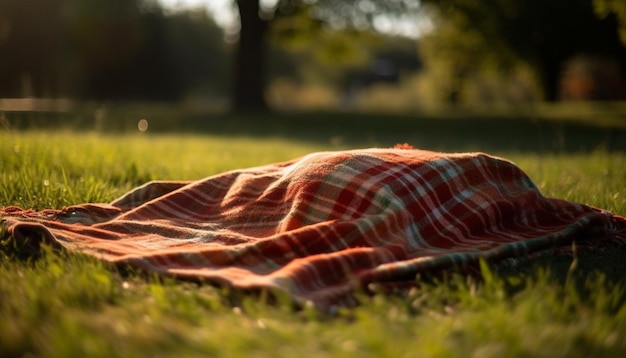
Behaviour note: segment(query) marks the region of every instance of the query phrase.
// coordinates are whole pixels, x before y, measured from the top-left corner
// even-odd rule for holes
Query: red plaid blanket
[[[480,153],[448,154],[408,149],[368,149],[348,151],[313,153],[297,160],[232,171],[191,182],[149,182],[109,204],[83,204],[56,210],[35,211],[9,207],[0,210],[8,234],[15,240],[37,246],[37,240],[42,238],[52,244],[118,264],[182,278],[200,279],[241,289],[276,289],[286,292],[297,301],[310,301],[322,308],[344,302],[353,290],[372,282],[397,282],[414,279],[417,273],[476,263],[480,258],[496,261],[507,258],[517,258],[570,246],[573,240],[585,240],[595,246],[626,239],[626,219],[596,208],[541,196],[529,178],[511,162]]]

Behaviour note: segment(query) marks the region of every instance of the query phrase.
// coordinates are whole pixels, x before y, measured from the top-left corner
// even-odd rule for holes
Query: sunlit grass
[[[626,285],[620,277],[626,265],[616,266],[617,275],[605,274],[603,268],[623,262],[619,253],[599,261],[581,257],[576,268],[567,256],[545,265],[512,272],[487,271],[489,279],[483,282],[454,274],[434,281],[426,280],[420,288],[397,294],[378,294],[373,297],[362,296],[363,306],[339,311],[331,317],[307,308],[295,311],[290,305],[261,303],[263,296],[243,296],[216,288],[122,273],[88,257],[48,252],[39,260],[18,259],[7,249],[0,251],[0,355],[5,356],[156,356],[291,357],[295,356],[380,357],[448,356],[453,357],[549,356],[554,357],[621,356],[626,353]],[[109,202],[138,184],[154,179],[197,179],[228,170],[286,160],[312,151],[348,148],[345,142],[332,140],[303,142],[282,137],[237,135],[125,133],[119,135],[61,131],[35,132],[0,132],[0,206],[16,205],[26,208],[55,208],[85,202]],[[496,153],[516,161],[548,196],[590,204],[626,215],[626,154],[599,150],[594,152],[541,154],[506,151]],[[363,138],[361,142],[350,141],[350,146],[367,146],[378,143],[376,138]]]
[[[31,208],[53,208],[85,202],[109,202],[134,187],[150,180],[194,180],[225,171],[292,159],[313,151],[346,149],[346,144],[329,138],[328,142],[305,142],[276,137],[265,137],[201,135],[144,135],[137,133],[111,135],[51,131],[47,132],[0,132],[0,206],[16,205]],[[619,213],[626,213],[626,194],[623,180],[626,176],[626,155],[598,150],[591,153],[557,154],[530,154],[515,152],[496,153],[513,161],[529,175],[545,195],[597,206]],[[372,145],[366,138],[360,147]]]
[[[0,148],[2,155],[0,166],[0,206],[15,205],[31,208],[56,208],[61,206],[85,202],[109,202],[133,187],[155,179],[194,180],[228,170],[265,164],[276,161],[287,160],[324,147],[276,138],[254,139],[247,137],[228,136],[160,135],[150,136],[137,134],[107,135],[50,131],[50,132],[0,133]]]
[[[528,174],[544,195],[594,206],[602,208],[622,215],[626,215],[626,155],[622,153],[608,153],[601,150],[590,153],[558,154],[526,154],[512,153],[506,157],[512,160]]]

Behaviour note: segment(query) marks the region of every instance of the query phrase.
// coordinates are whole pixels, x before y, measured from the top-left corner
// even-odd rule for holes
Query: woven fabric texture
[[[626,219],[600,209],[542,196],[529,178],[512,162],[481,153],[453,154],[398,148],[314,153],[292,161],[227,172],[196,181],[154,181],[137,188],[109,204],[82,204],[58,210],[35,211],[12,207],[0,209],[6,234],[28,248],[36,249],[42,240],[52,245],[94,256],[108,262],[181,278],[204,280],[240,289],[268,289],[282,291],[299,302],[310,302],[321,308],[346,303],[353,292],[373,282],[401,283],[413,280],[420,273],[474,264],[482,258],[492,262],[569,248],[573,242],[594,247],[626,240]]]

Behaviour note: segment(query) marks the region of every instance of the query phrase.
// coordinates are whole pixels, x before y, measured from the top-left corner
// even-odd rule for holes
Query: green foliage
[[[286,149],[284,141],[277,139],[261,141],[264,151],[258,151],[248,144],[249,138],[243,137],[225,138],[215,137],[209,140],[198,137],[192,137],[182,140],[175,136],[164,135],[157,139],[139,135],[103,136],[92,134],[82,134],[79,141],[75,141],[76,135],[69,132],[32,132],[27,135],[16,136],[1,133],[3,158],[0,164],[0,206],[16,205],[31,208],[58,208],[80,202],[109,202],[133,187],[155,179],[198,179],[211,174],[241,167],[257,165],[269,162],[277,157],[287,160],[294,156],[303,154],[316,147],[301,145]],[[158,143],[159,153],[150,150],[155,139]]]
[[[492,103],[492,104],[528,102],[540,96],[533,86],[536,78],[527,74],[528,68],[523,65],[523,61],[500,40],[496,41],[483,33],[483,26],[487,26],[481,21],[471,19],[460,11],[442,9],[438,10],[428,6],[427,10],[436,28],[419,39],[420,54],[425,64],[425,70],[419,74],[419,91],[427,96],[424,106],[440,103],[465,104]],[[496,88],[489,88],[490,84]]]
[[[624,46],[617,38],[617,23],[597,18],[594,12],[591,0],[578,1],[556,0],[509,1],[499,0],[482,1],[470,0],[447,0],[445,1],[424,1],[435,15],[436,26],[433,35],[437,40],[433,41],[435,49],[443,48],[443,55],[433,54],[439,59],[448,59],[454,63],[448,70],[451,75],[461,81],[466,80],[466,71],[475,71],[477,63],[484,66],[485,64],[505,72],[518,62],[522,62],[532,70],[545,100],[554,101],[558,99],[560,74],[566,61],[582,53],[609,56],[621,62],[625,61]]]
[[[45,249],[41,258],[19,258],[5,246],[0,251],[0,355],[142,357],[148,356],[291,357],[295,355],[351,357],[480,356],[550,356],[559,357],[622,356],[626,351],[626,298],[624,248],[590,256],[580,253],[575,259],[565,256],[538,258],[537,263],[512,266],[481,265],[484,281],[451,272],[438,277],[419,277],[416,289],[391,291],[381,289],[375,296],[360,295],[361,307],[339,310],[330,316],[306,307],[296,311],[286,299],[271,304],[267,294],[244,295],[214,287],[174,281],[107,266],[91,258]],[[407,141],[427,149],[486,150],[489,144],[501,145],[499,126],[508,120],[507,131],[532,142],[541,132],[545,141],[553,140],[547,117],[562,117],[555,109],[543,112],[543,129],[512,118],[470,119],[467,123],[444,117],[438,119],[317,114],[267,118],[262,122],[231,117],[207,121],[204,114],[192,134],[150,132],[160,126],[154,122],[147,132],[128,131],[109,133],[58,131],[0,131],[0,206],[13,205],[38,208],[54,208],[87,201],[110,201],[146,179],[194,179],[231,169],[289,159],[311,151],[392,144]],[[546,195],[595,205],[626,214],[626,196],[622,179],[626,176],[626,157],[622,150],[580,150],[575,144],[573,151],[501,147],[496,153],[511,159],[527,172]],[[592,129],[603,125],[621,134],[619,121],[601,124],[594,118],[579,132],[572,121],[554,121],[561,126],[563,141],[580,144],[599,134]],[[115,109],[108,121],[126,121],[130,113]],[[444,136],[453,128],[463,133],[463,137]],[[434,136],[437,141],[414,143]]]
[[[28,0],[3,0],[0,4],[0,97],[65,97],[107,100],[116,99],[148,99],[175,100],[200,89],[217,94],[216,88],[224,89],[226,81],[224,74],[229,56],[222,39],[222,31],[203,10],[189,10],[166,14],[154,0],[120,0],[110,1],[78,0],[50,0],[45,2]]]
[[[439,280],[421,279],[419,288],[389,294],[379,293],[372,297],[363,296],[361,307],[336,312],[334,316],[323,315],[308,309],[293,311],[287,304],[273,305],[251,296],[237,296],[209,287],[118,273],[91,259],[49,252],[36,262],[9,261],[4,256],[0,268],[1,315],[4,319],[0,325],[0,351],[5,355],[67,356],[72,355],[108,356],[185,355],[288,357],[294,354],[344,356],[459,356],[473,354],[481,356],[534,356],[546,354],[554,357],[618,356],[624,353],[624,320],[626,312],[624,284],[602,278],[586,279],[584,273],[580,273],[581,286],[557,283],[547,271],[538,268],[531,274],[509,274],[502,277],[484,266],[483,273],[493,273],[492,281],[481,281],[453,274]]]
[[[626,44],[626,3],[622,0],[594,0],[593,4],[596,12],[599,16],[604,17],[611,15],[615,16],[619,24],[619,31],[621,40]]]
[[[356,29],[334,28],[326,23],[311,16],[313,9],[309,6],[301,6],[289,12],[278,12],[274,19],[270,22],[268,38],[274,46],[284,51],[282,57],[289,56],[297,70],[294,76],[313,85],[324,81],[329,82],[340,82],[347,70],[364,67],[370,63],[374,54],[380,45],[382,39],[366,28]],[[314,75],[310,75],[306,72],[314,72]]]

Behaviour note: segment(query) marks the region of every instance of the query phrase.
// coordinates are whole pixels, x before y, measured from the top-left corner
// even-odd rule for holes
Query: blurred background
[[[97,107],[107,103],[156,103],[228,111],[289,111],[312,110],[369,111],[410,113],[449,106],[499,106],[513,109],[535,103],[619,101],[626,99],[626,0],[203,0],[0,0],[0,111],[47,109],[62,111],[89,104]]]

